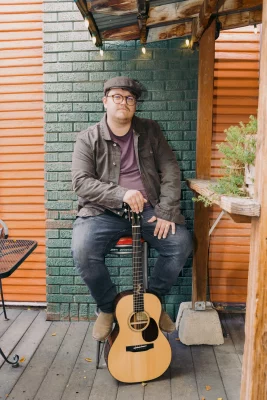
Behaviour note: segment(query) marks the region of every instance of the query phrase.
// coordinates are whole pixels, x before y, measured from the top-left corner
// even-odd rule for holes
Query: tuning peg
[[[124,211],[125,212],[129,211],[125,208]]]

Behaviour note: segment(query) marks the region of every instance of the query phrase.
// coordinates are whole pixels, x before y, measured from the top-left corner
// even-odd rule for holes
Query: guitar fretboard
[[[133,265],[133,300],[134,312],[140,312],[144,311],[144,288],[143,277],[142,254],[141,236],[140,227],[140,223],[133,220],[132,230],[133,248],[133,259],[132,257]]]

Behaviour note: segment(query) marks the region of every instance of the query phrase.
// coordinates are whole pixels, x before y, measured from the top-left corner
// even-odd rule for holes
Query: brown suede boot
[[[163,310],[162,310],[159,322],[159,326],[161,330],[168,333],[171,333],[176,330],[175,326],[174,322],[173,322],[168,314]]]
[[[112,330],[114,319],[114,314],[112,313],[108,313],[100,312],[94,325],[92,335],[95,340],[99,341],[103,341],[108,337]]]

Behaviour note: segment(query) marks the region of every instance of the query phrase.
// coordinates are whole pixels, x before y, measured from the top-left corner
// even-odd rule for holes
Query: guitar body
[[[143,293],[143,311],[134,313],[133,308],[134,295],[129,293],[125,294],[122,293],[116,307],[116,312],[117,326],[112,333],[108,340],[105,352],[108,369],[113,377],[119,381],[127,383],[133,383],[152,380],[163,374],[169,366],[171,359],[171,349],[168,341],[159,328],[159,320],[162,308],[159,300],[155,295],[148,293]]]

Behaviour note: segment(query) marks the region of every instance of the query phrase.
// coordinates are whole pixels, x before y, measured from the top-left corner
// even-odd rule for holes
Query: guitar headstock
[[[131,210],[130,206],[126,203],[125,202],[123,206],[124,208],[124,212],[125,218],[129,220],[132,224],[134,226],[140,226],[141,213],[136,213]]]

